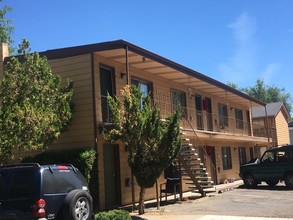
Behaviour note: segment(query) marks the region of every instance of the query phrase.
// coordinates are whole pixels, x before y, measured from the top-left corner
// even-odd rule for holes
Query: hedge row
[[[31,156],[27,157],[22,160],[23,163],[29,163],[50,164],[71,164],[78,168],[88,182],[90,182],[91,173],[96,157],[96,152],[94,149],[90,149],[84,150],[85,149],[81,150],[60,151],[56,152],[43,152],[35,156]]]
[[[95,215],[95,220],[131,220],[131,218],[128,212],[124,210],[111,210],[107,212],[101,212]]]

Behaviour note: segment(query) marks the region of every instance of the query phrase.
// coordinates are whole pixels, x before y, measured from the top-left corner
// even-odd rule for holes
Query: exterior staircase
[[[206,189],[214,188],[214,183],[208,175],[206,168],[204,164],[199,156],[200,141],[197,135],[190,122],[189,122],[193,132],[197,145],[198,146],[193,145],[190,139],[187,138],[182,138],[182,144],[181,149],[178,156],[179,168],[180,173],[181,171],[182,180],[188,181],[185,183],[189,185],[189,189],[194,192],[199,192],[203,197],[206,196]],[[182,134],[183,137],[185,136],[184,131]]]
[[[180,165],[181,175],[183,179],[187,181],[186,184],[190,185],[189,188],[193,191],[198,191],[202,196],[206,196],[205,189],[209,188],[213,188],[213,181],[211,181],[209,176],[204,165],[198,155],[197,149],[192,146],[194,145],[191,144],[189,139],[183,139],[182,141],[182,145],[181,150],[178,157],[178,161]]]

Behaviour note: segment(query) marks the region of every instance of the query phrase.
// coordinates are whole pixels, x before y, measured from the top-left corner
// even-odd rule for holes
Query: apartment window
[[[150,94],[151,90],[151,83],[138,79],[134,78],[131,79],[131,84],[136,86],[139,87],[140,90],[142,94],[142,97],[146,97]],[[143,104],[141,99],[141,108],[143,108]]]
[[[212,108],[212,102],[210,98],[206,97],[203,102],[204,106],[203,107],[205,111],[206,109],[207,123],[207,127],[208,131],[213,131],[213,123]]]
[[[186,103],[185,93],[175,90],[171,90],[171,104],[172,112],[173,112],[180,109],[182,110],[182,116],[183,118],[187,118]]]
[[[149,95],[151,91],[151,83],[146,81],[135,78],[132,78],[131,80],[131,84],[139,87],[139,88],[142,93],[143,97],[145,97]]]
[[[195,102],[196,114],[197,128],[198,130],[202,130],[204,129],[203,124],[203,120],[202,105],[202,97],[200,95],[196,95],[195,98]]]
[[[246,164],[247,162],[246,151],[245,147],[239,147],[238,150],[239,155],[239,159],[240,165]]]
[[[111,118],[108,104],[107,100],[107,96],[108,94],[113,97],[115,94],[115,85],[114,87],[115,83],[114,81],[115,77],[114,70],[110,68],[102,67],[100,67],[100,78],[101,98],[101,104],[102,118],[103,122],[110,122],[111,120]]]
[[[219,126],[222,127],[228,127],[228,116],[227,105],[222,104],[218,104],[218,108],[219,122]]]
[[[240,129],[244,129],[243,117],[243,113],[241,109],[235,109],[236,126],[236,128]]]
[[[223,170],[233,169],[232,168],[231,152],[231,148],[229,147],[222,147],[222,156],[223,166]]]

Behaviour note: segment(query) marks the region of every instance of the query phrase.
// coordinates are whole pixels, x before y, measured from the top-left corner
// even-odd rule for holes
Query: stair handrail
[[[197,134],[197,133],[194,128],[189,119],[186,119],[186,120],[191,128],[195,136],[199,143],[199,147],[203,150],[205,155],[208,156],[209,160],[210,160],[210,164],[211,164],[214,171],[216,171],[216,168],[212,161],[210,156],[207,152],[205,147],[203,147],[203,145],[200,139]]]

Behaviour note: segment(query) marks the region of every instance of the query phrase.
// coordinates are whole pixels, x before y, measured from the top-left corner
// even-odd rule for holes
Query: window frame
[[[225,146],[221,148],[222,154],[222,158],[223,170],[227,170],[232,169],[232,160],[231,151],[231,147]]]
[[[226,104],[218,103],[218,117],[219,121],[218,122],[220,127],[228,127],[228,108]]]
[[[171,111],[174,112],[179,109],[179,105],[176,103],[174,103],[174,99],[175,101],[179,101],[175,98],[178,96],[173,97],[175,96],[172,94],[179,94],[182,98],[180,105],[180,106],[182,109],[182,118],[187,118],[187,112],[186,97],[186,93],[175,89],[171,89],[170,91],[171,105]]]
[[[246,148],[244,147],[238,147],[239,160],[239,164],[242,165],[246,164],[247,162]]]
[[[101,64],[99,67],[100,86],[101,105],[101,108],[102,122],[111,122],[111,116],[109,111],[109,107],[107,101],[107,94],[102,94],[104,93],[103,88],[105,86],[105,82],[102,82],[102,72],[101,70],[103,69],[110,72],[110,79],[111,87],[110,89],[112,90],[110,95],[113,97],[116,95],[115,78],[115,68],[105,65]],[[106,110],[105,108],[106,105]],[[108,84],[107,86],[109,86]]]
[[[243,113],[242,109],[235,108],[235,112],[236,128],[239,129],[244,129]]]
[[[153,99],[153,89],[152,82],[145,80],[135,77],[131,77],[131,85],[137,85],[135,86],[142,85],[146,85],[148,87],[148,91],[147,93],[149,94],[145,94],[144,91],[141,90],[141,87],[140,90],[143,94],[143,97],[147,97],[145,96],[150,95],[150,98]],[[134,81],[137,82],[139,83],[133,83]]]
[[[200,130],[204,130],[203,117],[203,100],[201,95],[197,95],[196,93],[195,98],[195,107],[196,121],[197,129]]]

